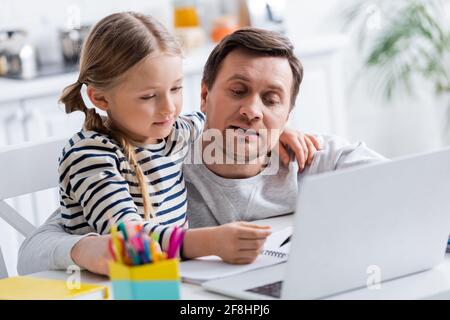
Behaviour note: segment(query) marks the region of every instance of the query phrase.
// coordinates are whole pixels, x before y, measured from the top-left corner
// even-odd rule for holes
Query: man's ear
[[[206,100],[209,92],[208,91],[206,84],[203,81],[201,84],[201,103],[200,108],[202,112],[206,114]]]
[[[105,92],[94,88],[91,86],[87,86],[87,94],[90,100],[95,106],[104,111],[108,111],[109,107],[109,103],[106,97]]]

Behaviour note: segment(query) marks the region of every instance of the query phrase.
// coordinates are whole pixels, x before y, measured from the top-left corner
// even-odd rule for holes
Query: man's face
[[[223,143],[226,154],[234,159],[238,157],[255,158],[251,155],[263,156],[276,145],[287,121],[289,115],[291,103],[291,92],[293,81],[293,76],[288,60],[283,57],[274,57],[256,56],[244,50],[236,49],[229,53],[222,62],[213,86],[209,91],[203,83],[202,88],[202,96],[201,109],[207,116],[207,122],[204,129],[219,129],[223,135]]]

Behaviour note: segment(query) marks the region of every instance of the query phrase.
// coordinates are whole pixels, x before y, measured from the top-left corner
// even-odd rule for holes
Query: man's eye
[[[239,96],[245,94],[245,91],[244,90],[236,89],[231,89],[231,91],[233,94],[234,95]]]
[[[142,100],[148,100],[153,98],[157,96],[154,94],[153,95],[149,95],[141,97]]]
[[[269,97],[264,99],[266,105],[267,105],[271,106],[276,105],[280,103],[280,100],[276,98],[272,97]]]

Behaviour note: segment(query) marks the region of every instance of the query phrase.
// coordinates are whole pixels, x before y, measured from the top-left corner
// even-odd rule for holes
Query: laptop
[[[208,290],[235,297],[247,299],[312,299],[325,298],[348,291],[379,284],[384,281],[430,269],[443,261],[450,232],[450,148],[429,153],[401,158],[394,160],[305,177],[299,188],[288,261],[279,265],[221,279],[206,282],[202,285]]]

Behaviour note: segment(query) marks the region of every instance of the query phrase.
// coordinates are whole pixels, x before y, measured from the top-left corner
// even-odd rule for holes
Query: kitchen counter
[[[8,102],[44,96],[59,94],[65,86],[75,82],[78,76],[78,72],[72,72],[56,75],[43,77],[35,79],[25,80],[2,78],[0,76],[0,103]],[[209,45],[195,50],[187,54],[183,60],[184,72],[187,75],[194,73],[202,72],[204,64],[214,45]]]
[[[28,80],[24,80],[0,78],[0,103],[20,100],[25,99],[50,95],[60,92],[66,86],[76,81],[79,72],[72,72],[74,73],[69,73]]]
[[[26,99],[52,95],[58,96],[64,87],[76,81],[78,74],[77,72],[44,77],[32,80],[20,80],[0,78],[0,104],[4,102],[18,101]],[[290,37],[295,45],[297,54],[302,60],[311,56],[317,56],[331,52],[337,52],[337,50],[345,46],[348,42],[348,37],[337,34],[333,35],[322,36],[311,39],[295,39],[292,35]],[[194,74],[202,75],[203,67],[211,51],[214,47],[214,44],[209,44],[194,50],[186,54],[183,62],[184,68],[184,73],[187,77]]]

